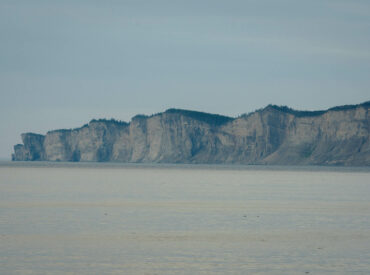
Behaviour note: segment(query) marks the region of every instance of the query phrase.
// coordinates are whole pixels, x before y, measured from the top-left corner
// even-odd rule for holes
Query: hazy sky
[[[234,116],[263,107],[270,103],[308,110],[324,109],[337,105],[361,103],[370,99],[370,0],[221,0],[146,0],[95,1],[61,0],[0,0],[0,157],[9,158],[14,144],[21,142],[20,133],[30,131],[45,134],[46,130],[78,127],[94,118],[114,118],[128,121],[137,113],[150,114],[159,112],[171,107],[197,110]]]

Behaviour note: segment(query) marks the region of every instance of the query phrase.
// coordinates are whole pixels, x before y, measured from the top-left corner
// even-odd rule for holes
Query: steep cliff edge
[[[36,160],[59,161],[103,161],[126,162],[200,163],[276,164],[283,165],[301,164],[306,165],[348,165],[365,166],[370,165],[370,147],[369,134],[370,122],[369,115],[370,101],[361,104],[336,107],[323,111],[306,112],[293,110],[289,108],[270,105],[265,108],[237,118],[233,118],[199,112],[175,109],[170,109],[164,112],[150,116],[138,115],[129,123],[112,120],[94,120],[78,129],[49,131],[45,136],[31,133],[22,134],[23,145],[15,145],[12,159],[16,161]]]

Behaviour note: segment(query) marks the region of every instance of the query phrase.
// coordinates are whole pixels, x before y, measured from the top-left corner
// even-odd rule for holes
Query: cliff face
[[[15,145],[14,148],[14,152],[15,152],[12,156],[12,160],[36,161],[41,160],[45,160],[44,144],[45,136],[37,134],[31,133],[26,133],[21,135],[22,139],[24,145],[20,144]]]
[[[31,133],[22,134],[23,145],[14,146],[13,160],[83,161],[147,162],[180,163],[227,163],[250,164],[272,164],[287,165],[291,164],[320,165],[370,165],[370,147],[369,134],[370,122],[369,115],[370,101],[359,105],[336,107],[326,111],[306,112],[295,111],[286,107],[270,106],[250,114],[235,118],[190,111],[172,109],[149,117],[140,115],[133,118],[129,124],[112,120],[94,120],[82,127],[75,129],[50,131],[44,136]]]

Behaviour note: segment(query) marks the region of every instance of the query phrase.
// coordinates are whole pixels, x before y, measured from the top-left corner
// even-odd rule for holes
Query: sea
[[[232,274],[370,274],[370,167],[347,168],[343,167],[207,165],[90,163],[21,162],[0,161],[0,274]]]

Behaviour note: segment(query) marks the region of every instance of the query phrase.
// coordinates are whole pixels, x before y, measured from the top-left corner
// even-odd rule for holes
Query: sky
[[[264,107],[269,104],[286,105],[299,110],[318,110],[340,105],[361,103],[370,99],[370,1],[366,0],[190,0],[106,0],[102,1],[92,0],[0,0],[0,158],[10,159],[14,144],[21,143],[20,133],[33,132],[45,134],[48,130],[79,127],[96,117],[128,121],[136,114],[151,114],[161,112],[169,108],[180,108],[220,114],[234,117]]]

